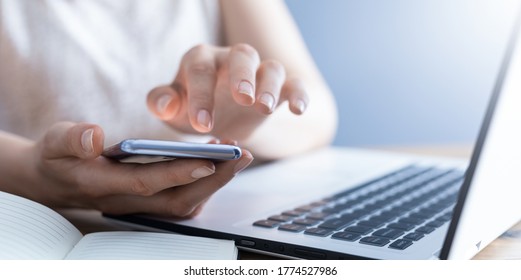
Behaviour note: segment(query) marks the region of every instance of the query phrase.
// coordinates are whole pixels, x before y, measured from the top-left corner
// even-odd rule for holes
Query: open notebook
[[[166,233],[139,232],[135,231],[101,232],[88,234],[83,236],[77,228],[56,212],[36,202],[0,191],[0,259],[158,259],[184,259],[188,260],[202,259],[206,260],[215,259],[236,259],[238,252],[233,241],[195,237]]]

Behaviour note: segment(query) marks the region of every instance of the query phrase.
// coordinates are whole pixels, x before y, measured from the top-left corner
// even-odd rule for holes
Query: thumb
[[[45,158],[52,159],[66,157],[75,157],[83,159],[91,159],[100,156],[103,150],[104,134],[102,129],[97,125],[85,123],[59,122],[52,126],[48,131],[41,142],[42,148],[42,154]]]

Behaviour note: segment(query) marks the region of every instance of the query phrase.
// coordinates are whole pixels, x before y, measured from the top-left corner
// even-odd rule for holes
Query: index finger
[[[253,105],[255,101],[255,88],[256,72],[260,63],[260,57],[256,50],[252,47],[246,44],[239,44],[234,46],[233,46],[229,54],[229,74],[231,90],[234,99],[239,105],[249,106]]]
[[[113,161],[103,157],[99,157],[94,160],[86,162],[82,165],[76,168],[76,182],[81,191],[93,197],[98,197],[106,195],[123,194],[129,194],[141,196],[149,196],[157,193],[165,189],[190,183],[209,175],[215,173],[215,166],[211,161],[198,159],[177,159],[170,161],[144,164],[134,163],[121,163]]]
[[[200,45],[191,49],[185,56],[181,65],[181,69],[184,73],[188,101],[189,113],[189,119],[192,126],[195,130],[202,133],[206,133],[212,130],[213,124],[213,109],[214,99],[213,95],[216,82],[216,63],[211,46],[204,45]]]
[[[249,165],[253,159],[252,154],[243,149],[243,155],[239,161],[230,161],[219,163],[216,169],[216,173],[211,176],[201,179],[191,184],[168,189],[153,196],[147,197],[131,196],[131,195],[107,197],[103,198],[103,207],[105,212],[117,214],[130,213],[150,213],[164,216],[187,217],[193,216],[201,207],[208,198],[232,179],[236,173],[241,171],[245,167]]]

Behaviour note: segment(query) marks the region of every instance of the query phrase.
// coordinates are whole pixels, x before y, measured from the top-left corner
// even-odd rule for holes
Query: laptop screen
[[[521,219],[521,204],[519,200],[521,196],[521,131],[521,45],[519,33],[520,29],[520,15],[518,14],[508,46],[475,148],[457,203],[454,209],[454,216],[451,223],[440,255],[440,259],[469,259],[496,238]]]

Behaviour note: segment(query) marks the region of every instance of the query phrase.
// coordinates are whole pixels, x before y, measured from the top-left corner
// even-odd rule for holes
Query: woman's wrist
[[[0,175],[2,179],[0,185],[0,190],[32,199],[35,199],[34,186],[37,181],[35,167],[35,155],[34,150],[35,142],[25,138],[9,133],[0,130]]]

